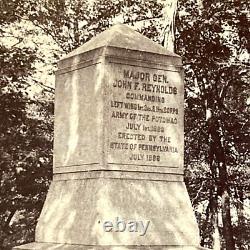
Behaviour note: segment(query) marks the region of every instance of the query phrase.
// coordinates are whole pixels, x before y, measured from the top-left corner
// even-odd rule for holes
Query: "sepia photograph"
[[[0,0],[0,226],[0,250],[215,250],[250,250],[250,5],[248,0],[38,0]]]

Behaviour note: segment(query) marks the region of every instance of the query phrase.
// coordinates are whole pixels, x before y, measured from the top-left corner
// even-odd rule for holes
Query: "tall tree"
[[[52,115],[52,103],[48,102],[38,102],[34,95],[29,93],[29,88],[31,84],[31,78],[35,71],[35,64],[38,60],[37,55],[37,50],[31,48],[23,43],[24,38],[11,32],[12,28],[21,22],[19,16],[24,15],[23,5],[26,1],[1,1],[0,16],[1,23],[0,30],[0,66],[1,70],[0,83],[0,116],[1,120],[0,127],[0,234],[0,249],[9,249],[13,246],[33,239],[34,226],[45,198],[50,178],[51,178],[52,135],[51,118],[47,116],[47,112]]]
[[[190,191],[197,206],[201,202],[208,201],[206,207],[205,218],[202,228],[203,234],[209,223],[214,230],[220,226],[221,241],[228,250],[236,249],[234,227],[232,220],[232,215],[235,208],[232,204],[241,202],[235,199],[235,190],[241,189],[241,184],[246,188],[245,176],[247,165],[246,156],[249,151],[245,139],[249,134],[249,116],[248,109],[249,87],[247,83],[247,72],[248,66],[245,61],[240,59],[248,50],[246,40],[247,32],[243,35],[242,30],[246,31],[245,25],[239,21],[246,15],[244,4],[240,6],[238,1],[223,2],[217,1],[180,1],[179,24],[179,34],[177,46],[179,53],[184,57],[186,75],[186,162],[189,172],[196,175],[189,179],[193,184],[189,183]],[[201,176],[192,170],[198,167],[207,173]],[[236,184],[235,178],[240,172],[244,179]],[[207,246],[206,239],[207,235],[203,235],[202,244]],[[221,216],[222,225],[220,225],[218,216]],[[197,196],[194,191],[199,192]]]
[[[163,9],[164,27],[162,32],[163,34],[163,38],[162,45],[170,51],[173,52],[175,52],[175,29],[176,31],[175,22],[177,10],[178,2],[177,0],[170,0],[168,1],[163,1],[164,8]]]

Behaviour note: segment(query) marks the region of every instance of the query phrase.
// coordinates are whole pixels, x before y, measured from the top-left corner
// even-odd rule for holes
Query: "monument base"
[[[28,244],[16,247],[12,250],[208,250],[206,249],[201,247],[185,246],[135,246],[94,246],[74,245],[61,244],[45,243],[31,243],[29,244]]]
[[[125,249],[196,249],[199,245],[199,232],[185,185],[183,181],[162,181],[151,180],[109,179],[103,178],[62,180],[59,179],[52,182],[36,229],[35,243],[17,247],[13,249],[63,249],[112,249],[116,250]],[[121,232],[113,230],[110,232],[105,232],[104,227],[104,221],[110,221],[114,223],[116,218],[126,221],[150,221],[145,236],[138,230],[134,232],[125,231]],[[52,242],[56,244],[49,244]]]

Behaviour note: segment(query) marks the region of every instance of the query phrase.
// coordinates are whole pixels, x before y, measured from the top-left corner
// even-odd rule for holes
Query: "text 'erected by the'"
[[[172,80],[168,71],[151,69],[143,70],[136,70],[125,66],[122,70],[113,71],[114,75],[109,84],[112,92],[109,102],[109,117],[112,128],[111,135],[109,142],[109,150],[114,159],[119,154],[124,164],[161,165],[167,164],[170,158],[177,158],[180,150],[178,146],[178,128],[180,121],[180,108],[178,104],[180,98],[180,92],[178,84]]]

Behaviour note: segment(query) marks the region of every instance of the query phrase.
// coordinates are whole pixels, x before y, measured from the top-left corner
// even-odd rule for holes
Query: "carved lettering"
[[[114,72],[114,77],[111,84],[112,92],[110,95],[109,105],[110,113],[111,139],[109,143],[109,148],[112,155],[112,159],[116,159],[119,154],[119,161],[123,158],[122,163],[135,164],[144,164],[166,166],[169,164],[169,159],[178,159],[179,150],[177,138],[180,138],[174,133],[178,132],[178,128],[181,114],[179,108],[180,88],[173,80],[174,78],[169,76],[167,71],[152,69],[145,69],[133,66],[125,67],[121,70]]]

